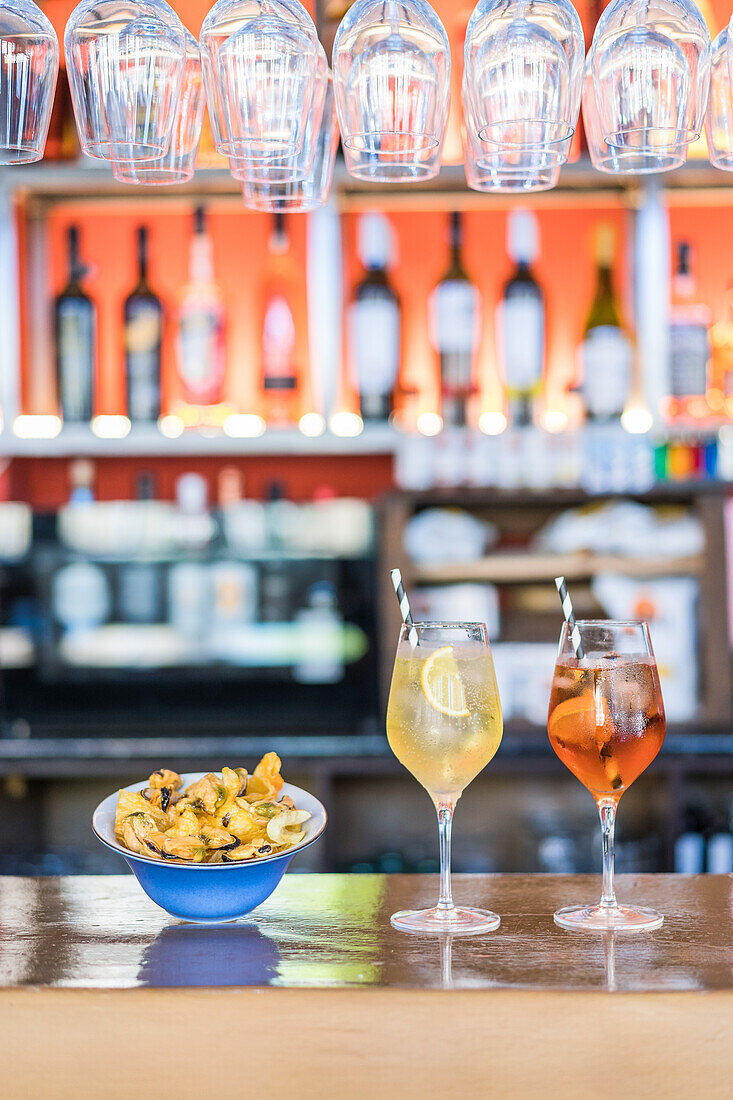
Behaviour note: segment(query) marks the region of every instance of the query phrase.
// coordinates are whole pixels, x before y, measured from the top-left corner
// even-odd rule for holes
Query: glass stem
[[[437,909],[446,911],[454,908],[451,885],[451,839],[454,804],[449,802],[441,802],[436,805],[438,819],[440,858],[440,896]]]
[[[598,803],[602,836],[603,868],[602,895],[599,905],[604,908],[617,908],[617,902],[614,887],[614,834],[617,803],[611,799]]]

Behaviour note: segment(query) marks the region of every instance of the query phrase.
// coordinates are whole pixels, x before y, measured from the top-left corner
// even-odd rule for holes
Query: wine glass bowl
[[[664,172],[680,167],[686,161],[687,149],[686,144],[680,144],[654,152],[637,150],[633,148],[619,148],[608,144],[604,138],[598,111],[593,74],[592,49],[586,60],[582,102],[582,112],[588,149],[593,167],[599,171],[612,174],[643,174]]]
[[[46,15],[30,0],[15,0],[11,7],[7,2],[0,7],[0,133],[0,164],[18,164],[38,161],[43,157],[50,120],[59,65],[59,47],[55,30]]]
[[[717,168],[727,171],[733,171],[733,90],[729,60],[731,55],[729,27],[724,27],[712,44],[711,82],[705,121],[705,130],[710,161]]]
[[[301,150],[314,95],[318,63],[319,45],[313,21],[298,0],[218,0],[203,22],[200,39],[205,87],[214,140],[218,151],[228,158],[266,159],[278,156],[293,156]]]
[[[172,8],[163,0],[82,0],[70,17],[65,30],[64,49],[74,111],[82,149],[88,155],[106,160],[133,161],[151,160],[166,154],[170,146],[179,102],[186,50],[185,30]]]
[[[328,79],[320,122],[315,137],[312,161],[308,174],[301,178],[278,182],[248,179],[244,181],[243,194],[245,204],[249,209],[279,212],[307,212],[323,206],[328,199],[332,183],[339,133],[335,109],[332,80]]]
[[[470,100],[463,89],[464,115],[462,125],[462,137],[465,173],[469,188],[477,191],[503,193],[527,193],[550,189],[558,183],[561,164],[554,149],[516,147],[502,150],[480,138],[473,118]]]
[[[595,931],[626,931],[649,930],[660,926],[664,917],[652,910],[618,905],[613,887],[615,810],[622,795],[658,754],[664,741],[666,725],[661,689],[647,624],[642,622],[576,621],[579,649],[568,623],[563,624],[548,713],[548,737],[557,756],[591,793],[597,804],[601,820],[603,847],[603,889],[599,906],[575,906],[557,911],[555,921],[562,927]]]
[[[641,154],[663,154],[695,141],[700,135],[705,117],[710,71],[710,36],[704,19],[692,0],[614,0],[601,15],[594,34],[592,70],[601,131],[606,144]]]
[[[308,117],[302,146],[299,152],[286,155],[272,155],[266,158],[234,157],[229,159],[230,172],[234,179],[243,183],[263,183],[286,184],[305,179],[310,173],[313,165],[329,82],[328,66],[325,52],[319,44],[313,99]]]
[[[343,18],[335,37],[333,51],[334,91],[347,170],[359,179],[392,180],[428,179],[438,173],[448,114],[450,75],[450,51],[446,31],[432,8],[422,0],[358,0]]]
[[[164,186],[189,182],[193,178],[201,133],[205,103],[199,50],[197,40],[186,30],[186,54],[180,96],[170,146],[166,154],[153,160],[135,161],[113,161],[113,175],[119,181],[131,184]]]
[[[509,0],[480,0],[469,21],[465,39],[464,112],[482,142],[495,146],[497,153],[512,158],[516,167],[532,169],[532,155],[539,149],[552,156],[558,166],[566,161],[577,122],[582,86],[584,48],[582,25],[575,9],[567,0]]]

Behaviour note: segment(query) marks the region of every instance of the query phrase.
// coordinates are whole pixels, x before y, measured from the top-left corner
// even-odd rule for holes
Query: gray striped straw
[[[577,659],[581,659],[585,656],[582,644],[580,630],[575,620],[572,603],[564,577],[555,577],[555,582],[561,601],[564,618],[568,625],[570,633],[571,642]]]
[[[400,611],[403,622],[408,628],[408,639],[411,645],[416,646],[418,643],[418,633],[416,629],[410,607],[409,600],[402,581],[401,572],[397,567],[390,572],[393,585],[398,599]]]

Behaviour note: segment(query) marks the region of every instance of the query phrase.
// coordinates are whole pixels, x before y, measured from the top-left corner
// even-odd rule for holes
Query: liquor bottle
[[[65,420],[73,422],[88,422],[93,415],[95,373],[96,365],[97,313],[95,305],[81,285],[86,269],[79,259],[79,228],[73,224],[67,231],[69,282],[54,301],[57,381],[61,411]]]
[[[163,311],[161,302],[151,289],[148,282],[148,227],[140,226],[137,232],[138,264],[138,282],[124,303],[124,341],[128,416],[133,421],[154,421],[158,419],[161,409],[161,358]]]
[[[348,320],[350,343],[350,356],[355,372],[360,398],[360,409],[363,420],[387,421],[394,410],[393,396],[398,377],[401,355],[401,308],[399,299],[389,280],[387,270],[393,259],[393,240],[390,222],[382,214],[365,214],[359,221],[358,254],[366,273],[355,289]]]
[[[511,421],[517,426],[531,423],[534,402],[541,393],[545,358],[545,304],[543,291],[532,273],[531,266],[538,253],[538,227],[536,217],[528,211],[512,211],[507,220],[507,245],[509,257],[515,264],[514,271],[504,287],[502,298],[497,308],[497,331],[499,338],[498,355],[504,377]]]
[[[612,271],[614,256],[614,237],[612,228],[605,223],[598,227],[595,243],[595,255],[597,266],[596,292],[587,318],[581,351],[582,369],[582,389],[587,416],[592,419],[608,421],[620,418],[629,393],[632,365],[632,345],[623,326],[621,311],[613,286]]]
[[[276,213],[268,245],[268,258],[265,279],[261,350],[261,375],[264,397],[265,417],[268,423],[281,425],[297,423],[300,415],[299,374],[297,364],[297,338],[295,316],[296,273],[283,213]]]
[[[669,411],[672,416],[688,413],[694,415],[705,409],[710,355],[710,335],[711,313],[708,307],[696,298],[696,285],[691,269],[691,249],[689,243],[681,240],[676,247],[676,265],[672,286],[672,300],[670,310],[669,349],[669,384],[670,388]]]
[[[213,261],[213,243],[206,227],[205,209],[200,207],[195,210],[194,229],[190,247],[189,281],[182,289],[179,302],[177,347],[178,369],[186,400],[195,404],[215,404],[222,400],[225,374],[225,306],[222,292],[215,280]]]
[[[449,267],[432,293],[429,308],[431,341],[439,356],[442,416],[444,424],[450,426],[466,425],[468,401],[475,389],[474,380],[474,361],[480,338],[480,317],[481,301],[479,291],[465,271],[462,255],[463,236],[461,213],[453,212],[450,216],[449,230],[450,258]]]

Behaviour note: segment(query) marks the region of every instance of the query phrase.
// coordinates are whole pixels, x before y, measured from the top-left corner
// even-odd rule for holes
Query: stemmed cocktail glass
[[[622,795],[658,754],[665,736],[666,723],[658,673],[647,626],[645,622],[583,621],[563,624],[550,701],[548,720],[549,740],[557,756],[592,793],[599,809],[603,848],[603,883],[601,900],[597,906],[571,906],[554,913],[555,922],[565,928],[598,931],[629,931],[657,929],[664,917],[653,909],[618,905],[614,890],[614,828],[617,805]]]
[[[491,931],[501,923],[498,915],[478,908],[457,908],[452,901],[450,868],[452,819],[455,805],[463,791],[494,756],[502,739],[503,725],[500,702],[486,629],[483,623],[410,623],[402,626],[394,667],[387,714],[387,735],[391,748],[399,760],[427,790],[438,812],[441,872],[440,898],[435,908],[418,911],[402,911],[391,916],[392,924],[403,931],[468,934]]]

